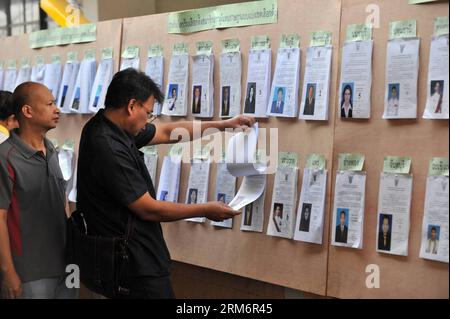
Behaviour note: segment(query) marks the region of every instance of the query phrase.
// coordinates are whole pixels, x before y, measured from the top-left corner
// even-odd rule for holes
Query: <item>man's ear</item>
[[[127,109],[127,113],[131,115],[132,112],[134,107],[135,107],[136,99],[130,99],[129,103],[128,101]]]
[[[32,118],[32,110],[31,112],[32,107],[28,105],[24,104],[21,108],[22,115],[26,118]]]

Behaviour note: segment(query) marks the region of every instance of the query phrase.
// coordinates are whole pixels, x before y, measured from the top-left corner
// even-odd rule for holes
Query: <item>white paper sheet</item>
[[[5,74],[4,70],[0,65],[0,90],[3,90],[4,84],[4,74]]]
[[[206,203],[208,200],[209,174],[210,172],[210,161],[208,160],[203,161],[203,160],[194,159],[191,165],[185,203],[188,204],[197,204]],[[188,221],[202,223],[204,223],[206,219],[205,217],[196,217],[194,218],[185,219]]]
[[[371,96],[372,74],[372,61],[373,41],[358,41],[356,42],[348,42],[344,44],[342,54],[341,75],[339,89],[339,99],[338,110],[341,118],[357,118],[366,119],[370,118],[371,110]]]
[[[430,57],[428,69],[427,96],[427,100],[423,117],[427,119],[449,119],[449,35],[438,37],[432,40],[430,48]]]
[[[188,84],[189,62],[189,57],[186,53],[182,55],[173,55],[170,62],[167,88],[166,89],[165,100],[162,109],[162,114],[172,116],[187,116],[188,89],[187,91]]]
[[[68,196],[68,200],[71,202],[76,203],[77,201],[77,166],[75,162],[75,171],[73,177],[71,181],[71,185],[70,190]]]
[[[80,66],[80,62],[76,61],[72,61],[74,62],[69,62],[65,64],[62,78],[60,87],[58,91],[58,97],[57,104],[60,109],[62,113],[71,113],[69,106],[69,102],[66,102],[72,94],[74,89],[79,71]]]
[[[120,71],[124,70],[128,68],[133,68],[137,70],[139,70],[140,59],[138,58],[122,58],[121,62]]]
[[[260,118],[267,118],[266,111],[270,92],[271,74],[271,58],[272,54],[271,49],[265,49],[263,50],[250,50],[249,57],[247,77],[246,93],[244,103],[244,114],[254,116]]]
[[[27,82],[31,80],[31,69],[29,65],[27,65],[20,68],[19,69],[17,75],[15,84],[14,89],[21,84],[25,82]]]
[[[449,263],[449,176],[429,176],[427,179],[424,213],[422,227],[422,238],[420,252],[420,257],[426,259],[434,260]]]
[[[43,83],[52,93],[52,94],[55,98],[56,99],[57,98],[62,76],[61,64],[59,63],[50,63],[52,64],[47,64],[45,65],[45,69]]]
[[[155,56],[153,57],[148,57],[145,70],[146,75],[150,77],[160,89],[162,92],[163,88],[164,65],[164,56]],[[161,115],[162,105],[156,101],[155,101],[153,113],[155,115]]]
[[[295,240],[318,244],[322,244],[325,207],[325,200],[327,181],[327,171],[309,168],[305,168],[304,171],[301,191],[297,214],[297,220],[295,228],[294,239]]]
[[[270,216],[267,234],[268,235],[292,239],[293,237],[296,218],[295,213],[298,176],[298,168],[284,167],[278,167],[276,172],[273,190]]]
[[[412,183],[413,179],[411,175],[387,173],[380,173],[380,181],[378,207],[377,230],[377,251],[385,253],[406,256],[408,255],[408,242],[410,222],[410,210],[412,191]]]
[[[363,245],[363,230],[364,220],[365,198],[366,172],[338,171],[336,179],[333,210],[332,227],[332,245],[345,247],[362,249]]]
[[[30,80],[37,83],[44,84],[44,81],[46,66],[45,64],[36,64],[38,65],[34,65],[31,70],[31,75]]]
[[[236,177],[235,177],[229,173],[226,163],[220,162],[217,165],[216,185],[215,196],[215,201],[221,201],[225,203],[225,204],[229,204],[235,195],[236,187]],[[231,228],[233,227],[233,218],[231,218],[220,222],[216,222],[212,221],[211,224],[218,227]]]
[[[68,104],[65,108],[69,108],[71,112],[79,113],[84,114],[90,113],[89,108],[89,101],[91,94],[92,89],[96,74],[96,61],[93,59],[86,59],[81,62],[79,72],[75,84],[74,90],[67,100]]]
[[[263,193],[265,189],[266,183],[266,175],[260,174],[262,175],[257,175],[245,176],[238,191],[236,195],[233,199],[228,205],[235,210],[239,210],[245,206],[253,202],[259,198]]]
[[[153,185],[156,189],[156,174],[158,158],[158,154],[152,154],[144,153],[144,162],[152,180]]]
[[[386,68],[385,99],[385,107],[383,117],[385,119],[404,119],[417,117],[417,88],[419,64],[419,53],[420,39],[397,39],[388,41],[387,49]]]
[[[250,130],[236,134],[229,141],[226,154],[226,160],[228,171],[235,177],[262,174],[266,172],[266,167],[256,161],[256,150],[258,138],[258,123],[255,123],[253,127]]]
[[[332,48],[331,46],[316,46],[307,48],[306,59],[306,64],[303,85],[300,111],[299,116],[300,119],[311,120],[328,120],[329,108],[329,93],[331,74]]]
[[[163,162],[159,179],[159,182],[157,194],[157,200],[164,201],[174,202],[178,202],[179,188],[181,172],[181,159],[179,158],[168,156],[164,156]]]
[[[278,51],[276,66],[267,108],[267,113],[270,116],[285,117],[297,117],[298,113],[298,100],[300,64],[300,48],[280,48]]]
[[[88,109],[91,112],[96,113],[100,109],[104,108],[105,99],[109,85],[113,77],[114,67],[114,63],[113,59],[105,59],[101,60],[97,70],[90,94]]]
[[[221,85],[220,96],[220,110],[221,108],[220,117],[233,117],[241,113],[241,83],[242,69],[241,52],[231,52],[229,53],[222,53],[220,57],[220,81]]]
[[[192,116],[200,118],[210,118],[214,116],[214,100],[213,96],[214,90],[213,83],[214,55],[197,55],[193,57],[193,69],[191,93],[192,93],[191,106]]]
[[[61,148],[58,152],[58,155],[59,165],[64,179],[67,183],[72,177],[73,171],[73,167],[74,151],[70,149],[65,148]]]
[[[17,75],[17,70],[14,68],[7,68],[5,71],[4,79],[4,83],[3,86],[5,91],[13,92],[15,88],[16,79]]]

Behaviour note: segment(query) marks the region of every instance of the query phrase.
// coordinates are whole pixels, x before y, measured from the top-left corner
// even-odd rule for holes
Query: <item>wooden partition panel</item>
[[[407,0],[376,1],[342,0],[341,49],[344,42],[347,25],[365,22],[369,3],[378,7],[380,15],[380,27],[373,30],[374,47],[373,56],[372,112],[370,120],[350,121],[342,120],[337,117],[335,122],[333,183],[335,179],[338,153],[360,153],[366,156],[365,167],[367,175],[363,250],[343,248],[330,246],[329,251],[328,282],[328,295],[343,298],[448,298],[448,279],[449,271],[448,264],[426,260],[419,258],[426,180],[429,161],[432,157],[448,157],[449,127],[448,120],[423,120],[422,116],[426,101],[429,52],[435,17],[448,15],[448,2],[417,5],[409,5]],[[384,106],[386,49],[388,39],[389,21],[416,19],[418,35],[420,39],[420,61],[418,91],[418,119],[410,120],[382,120]],[[380,174],[383,167],[383,159],[385,155],[412,156],[413,191],[412,197],[408,257],[390,255],[376,252],[376,240],[378,193]],[[380,289],[367,289],[365,282],[368,275],[365,270],[368,264],[378,265],[380,270]],[[338,108],[337,98],[333,107]]]
[[[208,223],[200,224],[183,221],[163,225],[166,240],[174,260],[321,295],[343,298],[448,298],[448,264],[419,259],[419,253],[428,161],[435,156],[448,156],[449,129],[448,121],[426,120],[421,119],[426,100],[429,51],[435,17],[448,15],[448,1],[417,5],[408,5],[408,0],[278,0],[278,23],[220,30],[213,30],[181,35],[167,33],[168,14],[162,14],[102,22],[98,23],[97,42],[30,50],[27,35],[1,39],[0,60],[44,55],[48,62],[52,54],[59,53],[64,64],[67,51],[78,51],[80,59],[85,49],[95,48],[99,61],[102,48],[114,47],[115,70],[118,70],[120,52],[129,45],[137,45],[140,49],[140,69],[144,71],[148,45],[161,44],[164,48],[165,65],[164,70],[166,88],[172,45],[179,42],[188,42],[191,57],[195,52],[195,41],[213,40],[215,59],[214,85],[215,89],[215,119],[219,119],[219,58],[222,39],[238,38],[241,42],[242,62],[242,91],[244,96],[251,35],[267,35],[271,38],[272,58],[272,75],[276,61],[276,54],[282,34],[297,33],[301,36],[301,69],[299,94],[303,85],[306,52],[312,31],[321,30],[332,32],[333,56],[330,96],[330,117],[328,121],[318,122],[293,119],[272,118],[260,121],[261,128],[278,128],[279,151],[299,153],[299,193],[307,153],[320,153],[326,156],[328,173],[323,246],[266,236],[270,208],[274,176],[269,175],[266,195],[264,233],[240,232],[241,216],[235,217],[233,229],[215,228]],[[418,120],[381,120],[384,105],[385,61],[389,21],[416,19],[421,40],[418,92]],[[385,155],[411,156],[414,179],[408,257],[402,257],[377,253],[375,245],[376,237],[378,192],[380,174]],[[365,22],[369,13],[365,9],[379,9],[380,26],[374,29],[374,39],[371,118],[367,120],[341,120],[338,112],[338,87],[341,53],[347,25]],[[366,157],[365,168],[367,176],[363,250],[359,250],[330,246],[330,220],[338,153],[363,153]],[[75,138],[77,148],[82,127],[91,115],[63,115],[57,128],[48,133],[63,142],[66,138]],[[380,267],[380,289],[368,289],[365,284],[368,274],[364,271],[369,263]],[[183,163],[179,201],[184,203],[190,166]],[[210,181],[209,200],[214,200],[216,165],[212,163]],[[155,123],[192,120],[191,113],[185,118],[161,116]],[[161,144],[158,148],[159,158],[157,184],[163,158],[169,147]],[[192,79],[192,59],[190,59],[189,86]]]
[[[179,261],[268,282],[309,292],[324,295],[326,290],[328,223],[328,216],[325,221],[324,234],[324,246],[298,242],[265,235],[269,218],[274,175],[268,177],[265,211],[264,233],[252,233],[240,231],[241,216],[235,218],[233,230],[216,228],[208,224],[198,224],[182,221],[164,225],[165,236],[173,259]],[[214,82],[215,92],[215,119],[219,118],[219,57],[221,50],[221,40],[235,38],[240,39],[243,65],[242,90],[244,93],[251,36],[258,35],[268,35],[271,41],[272,55],[272,73],[275,66],[278,47],[282,33],[298,33],[301,37],[301,83],[303,79],[306,49],[309,45],[310,32],[318,30],[332,31],[333,37],[333,62],[331,92],[331,101],[334,100],[336,78],[340,11],[340,1],[284,0],[278,2],[279,8],[278,24],[274,24],[206,31],[184,35],[167,34],[167,14],[156,15],[124,19],[122,48],[134,44],[140,47],[141,69],[145,69],[145,64],[148,46],[152,44],[160,44],[164,46],[166,88],[172,44],[179,42],[189,42],[190,55],[195,54],[195,41],[210,40],[214,42],[215,66]],[[310,153],[323,153],[329,161],[330,168],[332,156],[332,137],[334,125],[334,109],[332,109],[329,122],[308,122],[296,119],[282,119],[272,118],[260,121],[260,125],[265,128],[279,128],[279,151],[297,152],[300,157],[299,192],[306,155]],[[183,164],[179,202],[184,202],[190,165]],[[215,167],[213,163],[210,179],[209,199],[214,201],[215,175]],[[157,121],[164,122],[185,120],[163,116]],[[167,154],[167,147],[161,146],[159,150],[161,164],[162,155]],[[329,211],[330,191],[327,195],[326,211]],[[192,119],[191,114],[186,119]],[[190,67],[192,71],[192,58]]]

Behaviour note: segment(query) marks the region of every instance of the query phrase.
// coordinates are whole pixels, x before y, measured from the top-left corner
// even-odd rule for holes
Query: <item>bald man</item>
[[[77,296],[77,291],[66,288],[65,280],[65,252],[67,209],[64,180],[60,169],[56,150],[46,137],[46,133],[57,126],[59,119],[59,111],[55,104],[55,99],[46,87],[37,83],[27,82],[18,86],[14,92],[12,99],[14,114],[19,123],[19,128],[12,131],[9,139],[0,146],[0,251],[1,293],[3,298],[47,299],[72,298]]]

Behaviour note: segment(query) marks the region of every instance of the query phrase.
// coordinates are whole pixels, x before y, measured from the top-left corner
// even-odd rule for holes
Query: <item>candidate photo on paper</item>
[[[223,116],[228,116],[230,112],[230,86],[223,86],[222,89],[222,95],[221,108],[222,112],[221,112]]]
[[[178,84],[169,84],[169,93],[170,95],[169,100],[170,98],[170,103],[169,110],[173,110],[175,106],[178,95]]]
[[[282,114],[284,109],[286,91],[286,87],[276,87],[274,91],[274,94],[271,109],[271,113],[273,113]]]
[[[247,85],[247,91],[246,96],[244,109],[244,113],[251,113],[249,114],[255,113],[255,106],[256,86],[256,82],[249,82]]]
[[[400,89],[400,84],[398,83],[390,83],[392,84],[388,84],[388,109],[387,111],[388,115],[393,116],[397,116],[398,114],[399,107]]]
[[[226,194],[220,193],[218,193],[217,196],[217,201],[219,201],[225,203],[226,203]]]
[[[162,201],[167,201],[168,191],[163,190],[163,192],[162,190],[160,196],[159,200]]]
[[[309,232],[310,223],[311,217],[312,204],[310,203],[303,203],[302,207],[300,223],[299,227],[299,231],[308,232]]]
[[[277,231],[280,232],[281,232],[281,228],[283,219],[283,204],[281,203],[274,203],[273,214],[273,221]]]
[[[197,189],[191,188],[193,189],[189,189],[188,196],[188,204],[195,204],[197,203],[198,189]]]
[[[197,114],[201,113],[201,102],[202,90],[202,86],[200,85],[198,85],[193,87],[193,98],[192,113]]]
[[[390,251],[391,249],[391,241],[392,219],[392,215],[390,214],[380,214],[379,221],[378,245],[378,250]]]
[[[308,83],[307,86],[303,115],[314,115],[315,109],[316,88],[316,83]]]
[[[436,225],[428,225],[427,238],[427,244],[425,252],[431,254],[437,254],[438,252],[439,243],[440,231],[440,226]]]
[[[431,108],[432,110],[435,114],[442,113],[442,100],[444,88],[444,81],[442,80],[438,80],[434,81],[431,81],[430,86],[430,96]]]
[[[353,99],[354,85],[355,84],[352,82],[342,84],[341,99],[340,107],[341,109],[341,118],[352,118],[353,116]]]
[[[252,225],[253,207],[253,203],[249,203],[251,204],[245,206],[244,215],[244,225],[246,226],[250,226]]]
[[[346,243],[347,243],[348,231],[348,221],[349,221],[348,217],[349,209],[345,208],[337,208],[336,221],[335,238],[335,242]]]

